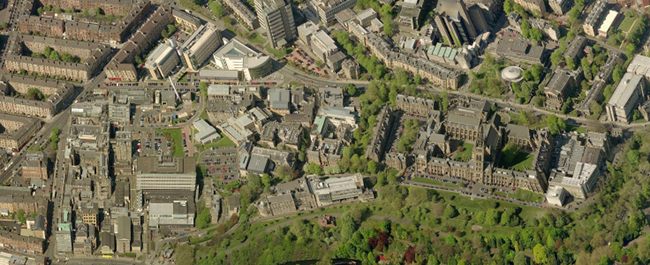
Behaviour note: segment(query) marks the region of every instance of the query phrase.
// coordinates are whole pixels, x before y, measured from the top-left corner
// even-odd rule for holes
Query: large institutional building
[[[136,190],[187,190],[194,191],[196,187],[196,179],[195,162],[193,157],[139,157],[136,166]]]
[[[248,80],[265,76],[271,72],[272,68],[272,61],[269,56],[254,50],[234,38],[232,40],[221,47],[212,55],[216,66],[222,69],[242,71],[245,79]]]

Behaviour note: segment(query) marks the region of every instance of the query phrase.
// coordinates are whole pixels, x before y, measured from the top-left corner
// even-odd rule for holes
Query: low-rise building
[[[48,159],[42,151],[28,151],[25,155],[25,157],[21,166],[23,178],[32,179],[39,179],[43,180],[48,179]]]
[[[153,201],[149,203],[149,208],[148,212],[149,216],[149,227],[159,229],[163,227],[172,228],[186,228],[194,226],[195,212],[195,205],[193,201],[183,200],[176,200],[170,201]]]
[[[327,25],[334,22],[336,14],[346,9],[353,8],[356,4],[357,0],[310,0],[306,3],[313,13],[318,15],[321,22],[325,25]]]
[[[273,121],[265,124],[260,135],[260,142],[267,144],[270,148],[275,148],[280,145],[291,149],[298,150],[300,144],[303,139],[303,130],[300,125],[284,124],[277,122]]]
[[[332,177],[322,179],[315,175],[306,176],[310,191],[314,194],[314,195],[319,206],[324,206],[349,200],[355,200],[366,201],[374,199],[374,194],[371,190],[366,190],[363,181],[363,176],[358,173],[353,175]]]
[[[221,139],[221,135],[216,131],[216,129],[206,122],[206,121],[202,119],[198,119],[193,122],[193,124],[194,128],[198,130],[199,132],[194,135],[195,139],[198,139],[202,144],[206,144],[212,142],[217,141]]]
[[[496,54],[498,55],[512,60],[530,63],[533,64],[540,64],[544,65],[547,59],[548,55],[545,48],[541,46],[533,45],[515,38],[509,37],[505,37],[499,41],[496,50]]]
[[[547,98],[546,103],[547,108],[556,110],[560,110],[568,97],[572,93],[574,88],[580,83],[582,76],[582,71],[581,67],[575,71],[571,71],[563,69],[558,67],[555,70],[548,83],[546,84],[544,92]]]
[[[268,98],[270,110],[279,114],[282,115],[290,114],[290,98],[291,94],[289,90],[278,88],[273,88],[268,91]]]

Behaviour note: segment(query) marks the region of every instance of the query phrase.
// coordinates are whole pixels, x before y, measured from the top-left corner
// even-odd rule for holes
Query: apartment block
[[[13,232],[5,231],[0,229],[0,240],[6,249],[10,249],[17,252],[24,252],[32,254],[43,254],[45,246],[45,240],[40,238],[32,237],[28,237],[22,236]]]
[[[373,132],[371,140],[366,149],[365,156],[367,159],[371,159],[377,161],[381,161],[383,157],[385,147],[388,141],[390,132],[393,125],[394,119],[393,111],[388,105],[382,109],[377,117],[377,125],[373,128]]]
[[[244,23],[247,27],[251,29],[255,29],[259,27],[259,22],[256,14],[252,11],[240,0],[224,0],[223,3],[233,11]]]
[[[191,33],[197,30],[202,24],[200,20],[196,17],[186,12],[180,10],[174,9],[173,8],[172,13],[172,14],[176,23],[180,25],[180,29],[186,32]]]
[[[594,37],[598,34],[597,27],[599,25],[601,18],[603,14],[607,9],[608,4],[606,0],[598,0],[590,10],[587,15],[586,19],[584,20],[583,27],[584,32],[588,35]]]
[[[537,13],[541,15],[545,15],[546,11],[546,6],[544,1],[542,0],[534,0],[530,1],[524,0],[514,0],[514,3],[521,5],[524,9],[530,12]]]
[[[211,56],[222,43],[220,31],[212,24],[207,24],[205,25],[201,25],[186,41],[180,48],[180,50],[183,56],[184,64],[193,70],[197,70],[203,63],[211,57]]]
[[[0,114],[0,125],[4,128],[5,132],[0,135],[0,147],[9,148],[18,150],[24,146],[29,140],[41,127],[40,122],[38,119],[8,114]],[[0,102],[0,111],[4,111],[6,110],[4,102]],[[7,106],[10,110],[12,106]]]
[[[571,9],[572,5],[571,6],[572,1],[570,0],[550,0],[548,1],[549,5],[555,14],[559,15],[563,15],[569,11]]]
[[[29,33],[36,32],[44,35],[50,37],[62,37],[64,32],[64,21],[56,19],[46,18],[35,16],[29,16],[25,15],[20,17],[18,21],[18,31],[24,33]]]
[[[61,1],[57,0],[40,0],[41,4],[44,6],[50,5],[56,8],[60,8],[66,10],[73,9],[81,11],[91,9],[100,8],[105,15],[111,15],[120,16],[126,14],[132,7],[140,2],[139,0],[65,0]]]
[[[416,114],[422,116],[428,117],[435,109],[435,102],[434,100],[416,97],[410,96],[406,96],[402,94],[398,94],[396,100],[396,108],[410,114]]]

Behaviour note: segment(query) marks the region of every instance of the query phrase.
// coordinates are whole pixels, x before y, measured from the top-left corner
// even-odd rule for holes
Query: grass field
[[[529,153],[522,152],[518,152],[517,158],[516,156],[511,163],[505,163],[503,159],[500,161],[499,166],[503,168],[508,168],[523,172],[527,170],[532,168],[532,160],[534,159],[534,155]]]
[[[567,130],[570,131],[574,131],[580,133],[587,133],[587,128],[585,127],[569,125],[568,126]]]
[[[541,203],[543,199],[543,195],[534,193],[533,192],[522,189],[516,189],[516,191],[514,194],[510,194],[509,197],[511,198],[515,198],[527,201],[529,201]]]
[[[418,177],[410,179],[414,182],[433,185],[443,186],[443,182],[437,180],[425,178],[421,178]]]
[[[462,152],[458,152],[456,156],[455,155],[455,160],[462,161],[468,161],[471,156],[474,145],[465,142],[461,144],[464,150]]]
[[[620,30],[624,32],[628,32],[636,19],[635,17],[625,17],[621,23],[619,25],[618,30]]]
[[[252,33],[248,38],[248,40],[252,43],[265,43],[266,41],[266,39],[261,36],[257,33]]]
[[[165,137],[166,138],[171,141],[172,156],[181,157],[185,156],[182,143],[183,139],[182,138],[181,129],[161,129],[154,132],[158,133],[162,133]]]

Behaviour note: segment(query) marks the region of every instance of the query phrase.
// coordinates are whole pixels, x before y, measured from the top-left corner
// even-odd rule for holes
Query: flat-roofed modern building
[[[608,4],[606,0],[598,0],[590,10],[587,15],[584,21],[583,28],[584,32],[588,35],[595,37],[597,32],[596,27],[600,21],[602,15],[606,9]]]
[[[221,135],[216,131],[217,130],[205,121],[206,120],[201,119],[197,119],[197,120],[193,122],[193,125],[199,132],[195,134],[195,138],[199,140],[201,143],[206,144],[211,142],[220,140],[221,139]]]
[[[159,200],[155,200],[149,203],[149,227],[156,228],[164,227],[173,228],[179,228],[192,227],[194,226],[195,212],[195,203],[190,200],[175,200],[171,201]]]
[[[307,5],[314,13],[318,15],[321,21],[325,25],[327,25],[334,22],[335,18],[335,15],[345,9],[352,8],[356,5],[357,0],[308,0]]]
[[[164,43],[160,44],[147,58],[145,63],[145,67],[149,70],[151,77],[157,79],[165,79],[176,67],[180,63],[180,58],[176,50],[176,44],[173,39],[169,39]]]
[[[241,71],[245,80],[250,80],[268,75],[272,70],[272,61],[269,56],[256,51],[237,40],[233,38],[221,47],[212,55],[216,66],[222,69]]]
[[[286,3],[284,0],[255,0],[255,7],[260,25],[262,27],[267,31],[267,38],[271,47],[274,48],[282,47],[293,40],[298,36],[297,32],[291,7],[291,5]]]
[[[221,34],[219,30],[212,24],[208,23],[208,24],[200,26],[186,41],[181,47],[180,50],[183,55],[184,64],[192,70],[198,70],[201,65],[207,60],[222,43]]]
[[[372,196],[365,192],[365,187],[363,181],[363,176],[358,173],[353,175],[337,177],[331,177],[324,179],[322,179],[315,175],[306,176],[310,192],[315,195],[317,204],[323,206],[342,201],[357,198],[363,201],[374,198],[374,195]]]
[[[334,41],[328,34],[321,30],[311,35],[311,42],[310,40],[312,51],[321,61],[326,62],[330,56],[338,51],[338,47],[336,45]]]
[[[626,73],[608,102],[606,108],[609,120],[616,122],[630,123],[632,110],[634,109],[645,100],[647,91],[646,90],[646,80],[639,75],[635,75],[630,73]]]
[[[609,29],[614,25],[616,24],[619,19],[620,15],[617,11],[613,10],[609,10],[608,13],[603,22],[598,30],[598,34],[602,37],[607,38]]]
[[[400,27],[403,28],[414,30],[419,28],[420,22],[422,18],[422,13],[423,5],[426,0],[405,0],[402,5],[402,8],[398,17],[398,22]]]
[[[194,191],[196,187],[196,180],[195,161],[194,157],[139,157],[136,166],[136,190],[189,190]]]

